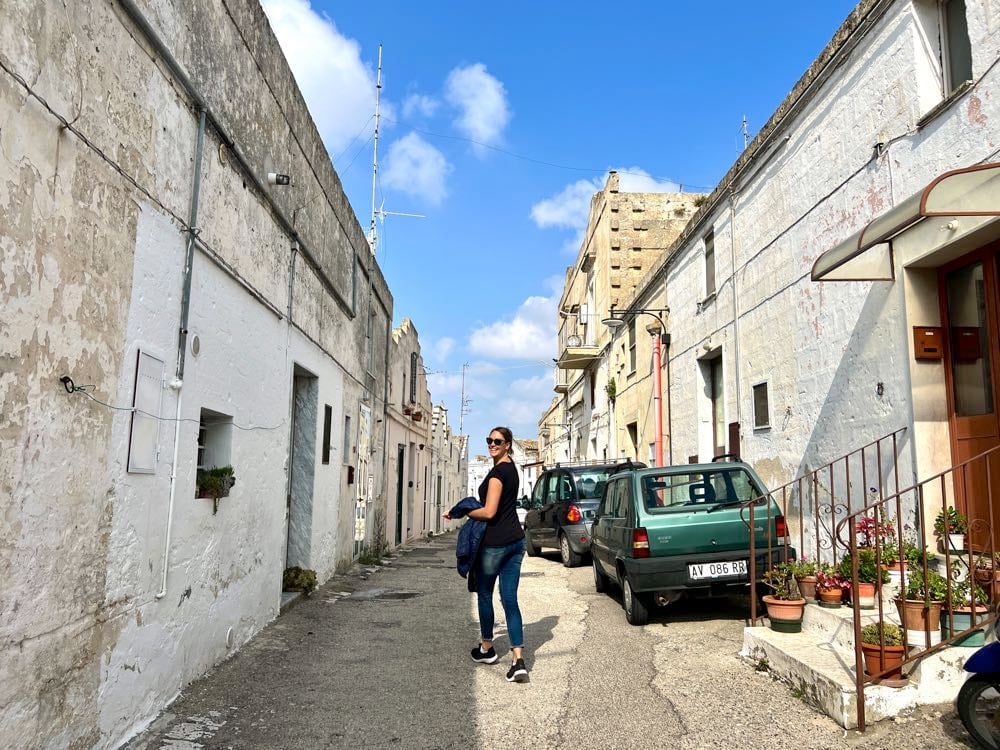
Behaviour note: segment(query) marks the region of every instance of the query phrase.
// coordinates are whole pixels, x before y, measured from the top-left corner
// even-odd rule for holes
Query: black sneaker
[[[517,659],[511,666],[506,675],[506,680],[509,682],[513,682],[522,683],[528,681],[528,670],[527,670],[523,659]]]
[[[472,660],[478,663],[492,664],[498,661],[498,656],[495,650],[492,646],[485,652],[481,650],[481,646],[472,648],[471,655]]]

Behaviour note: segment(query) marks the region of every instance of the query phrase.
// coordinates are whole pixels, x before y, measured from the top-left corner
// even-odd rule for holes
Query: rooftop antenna
[[[370,249],[373,255],[377,255],[377,220],[384,222],[386,216],[405,216],[421,218],[425,218],[424,215],[412,213],[393,212],[384,210],[384,199],[381,207],[377,205],[376,201],[378,165],[378,140],[380,120],[380,97],[382,85],[381,81],[382,75],[382,45],[379,45],[374,126],[373,171],[371,201],[372,209],[369,239]]]
[[[380,119],[380,103],[382,68],[382,45],[379,44],[378,59],[374,129],[373,169],[372,192],[372,211],[369,241],[372,254],[376,254],[376,220],[377,216],[376,199],[377,176],[378,168],[377,162],[378,146],[378,138]]]
[[[744,150],[746,149],[749,143],[748,122],[745,114],[742,121],[742,131],[744,143]]]

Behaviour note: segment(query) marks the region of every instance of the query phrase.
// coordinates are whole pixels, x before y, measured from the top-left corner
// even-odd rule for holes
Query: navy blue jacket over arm
[[[475,566],[482,540],[485,534],[487,525],[485,521],[468,519],[459,532],[456,549],[457,567],[459,574],[463,577],[468,577],[468,587],[470,591],[475,591]],[[469,511],[484,507],[482,503],[474,497],[470,496],[459,501],[449,512],[451,519],[465,517]]]

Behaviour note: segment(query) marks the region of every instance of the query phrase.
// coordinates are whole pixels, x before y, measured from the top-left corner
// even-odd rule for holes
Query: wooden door
[[[994,243],[943,268],[940,273],[942,313],[947,332],[945,365],[953,462],[956,466],[1000,445],[1000,322],[1000,281],[998,275],[1000,244]],[[989,526],[973,525],[971,543],[978,547],[990,545],[986,529],[995,529],[992,548],[1000,549],[1000,531],[993,520],[1000,522],[1000,451],[974,461],[954,473],[956,506],[972,520],[977,518]]]

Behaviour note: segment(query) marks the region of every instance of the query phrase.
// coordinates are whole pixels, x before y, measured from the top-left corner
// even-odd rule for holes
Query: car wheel
[[[606,576],[600,571],[598,562],[592,554],[592,562],[595,590],[599,593],[603,593],[607,591],[609,582]]]
[[[561,557],[564,566],[569,567],[575,567],[580,564],[582,557],[578,553],[574,552],[570,546],[566,534],[560,534],[560,540],[559,544]]]
[[[646,603],[646,597],[633,591],[630,583],[626,576],[623,580],[622,585],[623,601],[627,622],[632,625],[639,626],[645,625],[648,621],[648,609]]]
[[[537,557],[540,553],[540,549],[531,541],[530,533],[526,529],[525,536],[525,548],[526,554],[530,557]]]

